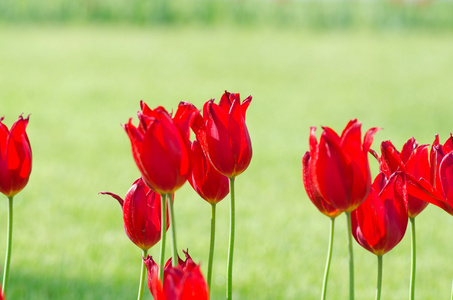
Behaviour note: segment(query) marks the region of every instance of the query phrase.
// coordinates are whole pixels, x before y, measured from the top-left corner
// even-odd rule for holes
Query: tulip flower
[[[188,179],[189,182],[193,188],[200,196],[202,198],[211,204],[215,204],[219,202],[227,196],[229,192],[229,182],[227,177],[219,173],[211,164],[204,154],[199,142],[196,139],[191,146],[191,160],[193,164],[191,174]]]
[[[32,154],[30,145],[26,130],[27,124],[28,126],[29,117],[25,118],[19,115],[19,119],[11,126],[11,130],[8,130],[7,126],[3,124],[3,116],[0,120],[0,192],[9,197],[13,197],[23,189],[28,182],[31,171],[32,163]]]
[[[123,214],[124,227],[126,234],[130,240],[142,250],[147,251],[157,243],[161,237],[161,196],[147,187],[141,177],[134,182],[123,200],[120,196],[109,192],[100,192],[100,194],[110,195],[118,201],[122,208]],[[168,231],[169,224],[167,224],[167,229]]]
[[[321,299],[326,299],[327,285],[328,277],[329,273],[332,254],[333,246],[334,230],[335,218],[343,212],[336,208],[335,208],[328,203],[321,195],[317,187],[314,183],[313,176],[313,172],[311,155],[310,152],[314,149],[311,149],[305,153],[302,160],[303,182],[306,191],[309,198],[321,213],[329,217],[331,221],[330,224],[330,234],[327,258],[323,281]],[[313,126],[311,129],[313,132],[315,129]],[[310,138],[313,138],[313,135],[310,135]]]
[[[158,107],[152,111],[142,100],[141,105],[141,112],[138,112],[139,124],[136,128],[130,119],[128,123],[123,126],[130,139],[132,148],[133,157],[146,185],[153,190],[161,195],[162,220],[166,221],[166,208],[167,198],[169,198],[170,214],[170,221],[172,225],[172,255],[175,262],[177,257],[176,234],[172,194],[183,185],[190,175],[191,171],[190,154],[190,127],[194,118],[199,112],[194,105],[187,102],[180,102],[178,109],[173,117],[162,107]],[[163,273],[163,267],[165,252],[166,232],[162,230],[161,243],[161,258],[160,262],[161,268],[160,273]]]
[[[352,223],[353,235],[357,242],[363,247],[376,255],[383,255],[395,247],[401,240],[405,233],[408,221],[407,197],[405,177],[403,173],[394,173],[387,181],[384,174],[381,171],[374,181],[369,195],[366,200],[357,209],[352,212]]]
[[[359,206],[367,197],[371,187],[371,178],[368,159],[368,155],[373,139],[374,135],[380,128],[372,128],[367,131],[364,137],[363,144],[361,140],[361,124],[355,119],[349,122],[340,136],[329,127],[323,127],[323,131],[318,145],[315,133],[316,128],[312,127],[310,131],[310,164],[312,185],[316,187],[316,192],[331,206],[345,212],[347,220],[348,232],[349,263],[350,285],[350,299],[354,299],[354,271],[353,254],[351,230],[351,212]]]
[[[211,204],[211,225],[210,246],[207,281],[209,289],[211,287],[212,267],[214,251],[216,215],[216,204],[226,197],[229,192],[229,181],[227,177],[219,173],[211,164],[204,154],[199,142],[196,139],[192,144],[191,149],[192,173],[188,180],[195,191],[206,201]]]
[[[451,175],[453,171],[453,139],[452,135],[442,146],[439,142],[439,137],[437,134],[431,147],[430,158],[430,178],[428,179],[423,178],[417,181],[408,176],[408,193],[415,195],[419,198],[441,208],[453,216],[453,176]]]
[[[351,212],[361,204],[367,197],[371,186],[371,178],[368,160],[368,151],[372,143],[374,134],[380,129],[372,128],[367,131],[364,138],[363,145],[361,139],[361,124],[355,120],[351,120],[347,125],[340,136],[328,127],[323,127],[323,132],[318,145],[315,135],[315,128],[311,129],[310,146],[312,159],[313,173],[313,179],[323,198],[334,207],[345,212]]]
[[[406,173],[408,178],[413,182],[430,181],[430,170],[428,149],[429,145],[418,145],[417,141],[412,136],[403,146],[399,153],[390,141],[386,141],[382,142],[381,147],[380,169],[388,177],[393,173],[397,171],[401,171]],[[409,189],[407,202],[408,206],[408,215],[411,225],[412,236],[411,237],[411,269],[410,292],[410,299],[414,299],[415,287],[416,261],[416,245],[415,222],[415,218],[419,213],[425,209],[429,203],[417,197],[421,191],[413,192]]]
[[[405,233],[408,221],[406,182],[404,173],[393,173],[387,182],[384,174],[380,173],[376,178],[369,194],[367,198],[357,209],[352,212],[352,232],[355,239],[360,245],[378,257],[378,279],[376,299],[380,299],[382,279],[382,259],[383,255],[395,247],[401,240]]]
[[[401,152],[398,152],[394,146],[390,141],[384,141],[381,145],[381,150],[382,156],[380,160],[380,168],[382,172],[384,172],[387,177],[398,170],[406,173],[410,176],[413,177],[412,180],[419,181],[423,179],[428,180],[430,179],[430,171],[429,162],[428,145],[418,145],[417,141],[413,138],[410,138],[404,145]],[[415,218],[419,213],[425,209],[428,204],[429,203],[410,194],[408,194],[408,208],[409,218]]]
[[[241,104],[239,94],[230,93],[225,91],[221,98],[219,105],[215,104],[213,99],[206,102],[203,108],[203,118],[199,115],[195,119],[192,127],[203,150],[215,168],[222,174],[230,178],[235,177],[243,172],[249,166],[252,155],[252,149],[251,142],[245,121],[245,117],[247,109],[252,100],[251,96],[247,97]]]
[[[24,119],[21,115],[17,121],[12,125],[10,131],[3,123],[4,117],[0,118],[0,192],[8,197],[8,207],[7,240],[7,249],[5,259],[3,282],[2,284],[4,296],[7,292],[9,272],[11,258],[12,242],[13,214],[13,197],[22,190],[28,182],[31,171],[32,163],[32,153],[28,137],[26,132],[26,128],[30,117]]]
[[[227,300],[231,299],[232,295],[232,278],[235,224],[235,203],[234,183],[235,177],[244,172],[250,163],[252,155],[252,150],[251,141],[245,121],[245,117],[247,109],[252,99],[251,95],[240,103],[240,95],[235,93],[224,92],[218,105],[214,103],[214,99],[209,100],[203,107],[203,116],[197,115],[193,121],[192,128],[202,149],[206,156],[214,167],[219,173],[228,177],[230,182],[230,193],[231,197],[230,208],[230,234],[228,255],[227,280]]]
[[[191,166],[189,156],[190,146],[189,137],[189,133],[190,124],[192,119],[199,111],[192,105],[185,102],[180,103],[177,112],[173,118],[163,107],[158,107],[152,111],[142,100],[141,105],[142,111],[138,113],[139,122],[139,126],[135,127],[132,123],[132,119],[123,126],[131,141],[132,151],[134,159],[142,175],[144,182],[152,189],[161,194],[169,194],[173,193],[182,186],[190,175]]]
[[[133,184],[127,193],[124,200],[118,195],[108,192],[100,192],[100,194],[106,194],[111,196],[117,200],[123,209],[123,218],[125,231],[130,240],[142,250],[144,259],[147,255],[147,251],[161,239],[161,233],[163,224],[167,223],[165,231],[168,227],[169,222],[161,222],[161,196],[147,187],[140,177]],[[138,295],[138,299],[142,299],[145,274],[145,266],[143,260],[142,262],[140,282]]]
[[[209,292],[199,266],[194,263],[187,251],[183,251],[186,256],[185,262],[178,258],[177,266],[173,266],[170,259],[165,266],[163,278],[159,277],[159,268],[150,255],[145,260],[145,264],[147,268],[148,286],[154,299],[157,300],[205,300],[209,299]]]

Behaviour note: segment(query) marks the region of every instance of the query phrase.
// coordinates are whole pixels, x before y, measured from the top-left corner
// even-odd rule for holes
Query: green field
[[[447,32],[358,30],[344,31],[321,31],[273,26],[189,26],[139,27],[127,25],[38,25],[8,23],[0,26],[0,114],[9,127],[20,113],[31,114],[28,131],[33,151],[33,169],[28,186],[15,198],[14,241],[8,299],[134,299],[137,293],[141,251],[125,236],[119,204],[109,196],[97,196],[104,189],[124,196],[139,173],[133,161],[127,136],[120,125],[136,115],[141,98],[151,107],[162,105],[174,111],[180,101],[190,101],[200,108],[210,98],[219,99],[224,90],[254,96],[246,116],[254,152],[250,168],[236,179],[237,217],[234,281],[235,299],[319,299],[328,240],[329,220],[318,212],[307,198],[301,179],[301,159],[308,146],[309,127],[326,125],[340,132],[351,118],[358,118],[363,124],[363,130],[376,126],[384,129],[376,135],[373,149],[378,150],[381,141],[390,139],[398,148],[413,135],[421,144],[432,142],[438,132],[442,143],[453,129],[453,36]],[[416,295],[418,299],[446,299],[450,297],[453,268],[451,233],[453,218],[437,207],[429,206],[417,219],[418,257]],[[207,265],[209,236],[210,208],[187,184],[175,194],[175,204],[179,249],[188,248],[194,260],[201,263],[204,273]],[[401,244],[385,256],[382,299],[405,299],[409,294],[410,237],[407,233]],[[338,218],[328,293],[328,299],[346,299],[348,294],[346,223],[343,215]],[[213,299],[224,298],[229,206],[226,199],[217,206],[218,218],[213,283]],[[356,299],[374,298],[376,279],[376,257],[355,244]],[[7,203],[6,198],[0,210],[0,261],[6,251],[3,242],[6,230]],[[373,161],[372,171],[375,175],[378,167]],[[158,257],[156,246],[150,253]],[[152,299],[147,289],[145,299]]]

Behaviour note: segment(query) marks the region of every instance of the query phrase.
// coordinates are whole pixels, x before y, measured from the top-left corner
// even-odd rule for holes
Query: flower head
[[[203,199],[212,204],[218,203],[228,195],[229,191],[229,181],[227,177],[221,174],[212,166],[210,162],[205,156],[202,150],[199,142],[195,140],[192,144],[191,149],[191,159],[193,163],[191,175],[188,180],[193,188]]]
[[[371,178],[368,159],[368,152],[372,143],[374,135],[380,128],[371,128],[366,133],[363,142],[361,140],[361,124],[354,119],[349,122],[339,137],[335,131],[327,127],[323,127],[323,131],[318,145],[315,133],[316,128],[312,127],[310,133],[310,179],[318,194],[330,205],[335,208],[345,212],[350,212],[359,206],[367,198],[371,185]]]
[[[407,227],[408,218],[407,203],[406,182],[404,173],[395,173],[387,180],[384,174],[380,173],[374,181],[368,197],[358,208],[351,213],[351,217],[352,233],[357,242],[364,248],[377,255],[383,255],[395,247],[400,242],[404,235]]]
[[[139,123],[137,127],[133,125],[131,120],[123,126],[131,141],[132,151],[134,159],[142,175],[144,182],[152,189],[160,194],[169,194],[174,192],[184,184],[190,174],[191,167],[189,155],[190,148],[189,135],[190,133],[189,128],[194,116],[198,114],[198,110],[191,104],[187,102],[181,102],[174,117],[162,107],[158,107],[152,111],[144,102],[140,102],[142,111],[138,113]]]
[[[240,95],[225,91],[218,105],[214,103],[214,99],[209,100],[203,107],[203,118],[200,114],[195,118],[192,127],[205,154],[218,172],[230,178],[235,177],[245,171],[250,163],[252,155],[252,146],[245,120],[246,111],[253,97],[249,96],[240,103]]]
[[[21,191],[25,187],[28,182],[32,166],[32,154],[30,145],[26,130],[27,124],[28,126],[29,117],[24,119],[21,115],[17,121],[12,125],[10,131],[2,122],[4,118],[0,118],[0,192],[4,194],[8,197],[12,197]]]
[[[121,204],[123,211],[123,215],[124,227],[126,234],[133,243],[143,250],[147,250],[156,244],[161,239],[161,195],[151,190],[146,186],[141,178],[138,178],[133,184],[127,193],[124,200],[117,195],[109,192],[101,192],[101,194],[106,194],[115,198]],[[168,229],[169,225],[167,213],[167,226],[166,230]]]
[[[418,180],[414,180],[410,177],[408,177],[408,193],[417,197],[422,200],[433,204],[441,208],[453,216],[453,137],[451,136],[443,145],[439,143],[439,137],[437,134],[431,147],[430,156],[430,174],[429,178],[421,178]]]
[[[429,162],[428,145],[418,145],[417,141],[413,138],[410,138],[403,146],[403,147],[400,153],[389,140],[381,143],[380,169],[388,177],[393,173],[397,171],[405,172],[412,181],[420,182],[422,180],[430,181],[430,169]],[[409,191],[408,198],[408,214],[410,218],[415,217],[427,207],[428,203],[417,197],[418,193],[414,194]]]
[[[163,281],[159,277],[159,267],[150,256],[144,259],[147,270],[148,286],[155,300],[207,300],[209,297],[208,288],[205,280],[200,270],[200,266],[194,263],[187,251],[183,251],[186,256],[185,262],[178,257],[178,265],[175,267],[172,266],[171,259],[166,263],[164,270]]]

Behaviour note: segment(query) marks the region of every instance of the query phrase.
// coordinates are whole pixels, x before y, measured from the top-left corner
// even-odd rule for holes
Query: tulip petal
[[[345,156],[339,144],[338,145],[339,139],[335,132],[327,130],[329,129],[323,127],[324,131],[321,136],[318,151],[318,158],[316,159],[315,174],[316,179],[315,180],[318,184],[319,191],[324,199],[333,206],[345,212],[349,207],[349,202],[352,183],[352,171],[349,167],[349,162]]]
[[[401,159],[400,154],[391,142],[392,141],[383,141],[381,144],[381,169],[388,177],[392,174],[397,171],[405,171],[406,169],[404,164]]]
[[[443,199],[443,195],[438,192],[426,179],[422,178],[418,181],[409,174],[407,176],[407,188],[408,194],[412,195],[417,198],[435,205],[441,208],[453,216],[453,207],[447,202]]]
[[[228,136],[232,154],[234,161],[236,164],[234,167],[234,173],[229,177],[234,177],[238,175],[247,168],[250,163],[252,155],[252,150],[250,137],[243,117],[241,111],[241,106],[238,100],[234,100],[228,116]]]
[[[400,154],[401,159],[404,164],[406,164],[408,161],[412,153],[413,152],[418,148],[418,144],[414,137],[413,137],[407,141],[403,146],[402,150]]]
[[[330,218],[334,218],[341,214],[341,211],[335,208],[325,201],[316,187],[313,180],[313,171],[311,167],[311,161],[310,152],[307,151],[303,157],[302,161],[303,177],[303,181],[305,189],[309,198],[312,202],[318,209],[322,213]]]
[[[151,123],[144,136],[143,147],[141,154],[141,160],[143,169],[147,170],[147,177],[144,177],[145,181],[151,187],[161,194],[166,193],[171,193],[182,185],[189,174],[190,169],[188,153],[187,152],[186,143],[181,136],[178,130],[174,125],[169,115],[164,114],[160,114],[158,119],[155,122]]]
[[[228,114],[219,106],[210,101],[208,104],[208,119],[206,123],[207,137],[207,143],[209,151],[208,156],[214,167],[222,174],[229,177],[234,173],[235,162],[229,141],[228,132]]]
[[[453,204],[453,152],[450,152],[443,158],[441,163],[439,167],[439,174],[441,181],[444,198],[449,205],[452,206]]]

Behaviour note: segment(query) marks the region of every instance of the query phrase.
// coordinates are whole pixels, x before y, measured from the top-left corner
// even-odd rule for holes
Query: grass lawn
[[[441,33],[336,31],[326,32],[248,28],[137,28],[122,26],[101,26],[39,27],[2,25],[0,29],[0,114],[9,127],[20,113],[31,114],[28,131],[33,151],[33,169],[29,184],[14,200],[14,240],[8,299],[135,299],[138,286],[141,251],[129,241],[123,230],[121,209],[114,199],[96,194],[104,190],[124,195],[139,173],[133,161],[127,136],[120,125],[136,115],[141,98],[152,107],[160,105],[174,111],[179,101],[188,100],[200,108],[210,98],[219,99],[224,90],[254,96],[246,117],[255,153],[251,165],[236,181],[237,217],[234,280],[235,299],[319,299],[328,240],[329,220],[318,212],[307,198],[301,179],[301,159],[308,146],[309,127],[326,125],[340,132],[351,118],[358,118],[363,124],[363,131],[375,126],[384,128],[376,136],[373,148],[378,151],[380,141],[390,139],[398,148],[413,135],[421,144],[431,143],[438,132],[443,143],[453,129],[453,36]],[[450,295],[453,272],[452,240],[453,218],[437,207],[430,206],[416,219],[418,248],[416,296],[420,299],[446,299]],[[188,248],[194,260],[206,268],[208,255],[210,208],[187,184],[176,193],[175,206],[179,249]],[[401,244],[385,256],[382,299],[405,299],[409,294],[410,238],[409,229]],[[348,266],[345,218],[342,214],[337,220],[328,299],[346,299],[348,294]],[[213,280],[213,299],[224,298],[229,206],[226,199],[217,206],[218,218]],[[377,259],[355,243],[356,299],[374,298]],[[6,237],[7,198],[0,207],[0,240]],[[0,261],[5,253],[4,241],[0,243]],[[158,258],[157,246],[149,252]],[[377,164],[372,161],[372,172],[376,174]],[[147,289],[144,298],[152,299]],[[166,255],[170,257],[170,243]]]

